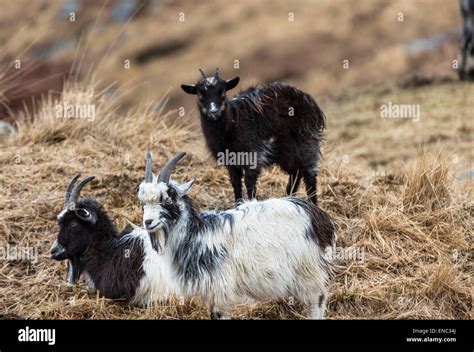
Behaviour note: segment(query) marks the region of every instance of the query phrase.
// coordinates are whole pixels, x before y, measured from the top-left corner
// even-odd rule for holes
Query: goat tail
[[[326,212],[317,205],[307,201],[294,197],[289,197],[286,199],[305,212],[309,218],[310,222],[310,226],[308,229],[308,236],[323,250],[334,245],[336,236],[336,227],[334,222],[327,212]]]
[[[307,121],[310,126],[306,126],[313,131],[317,131],[321,134],[326,127],[326,117],[324,113],[316,101],[310,94],[304,93],[304,100],[306,104],[309,108],[308,119]]]

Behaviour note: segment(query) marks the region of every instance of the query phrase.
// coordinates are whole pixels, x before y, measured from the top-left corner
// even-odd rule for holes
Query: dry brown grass
[[[328,309],[328,319],[370,318],[395,319],[423,319],[427,318],[472,319],[472,183],[455,181],[452,173],[466,166],[472,141],[457,134],[459,126],[472,131],[465,91],[469,86],[452,82],[420,89],[402,90],[393,86],[323,100],[329,123],[327,140],[319,180],[320,205],[333,216],[338,226],[338,247],[359,250],[363,255],[360,261],[350,258],[336,258],[337,276],[332,286]],[[208,319],[207,311],[196,298],[184,303],[178,300],[148,308],[139,308],[101,298],[88,296],[83,284],[70,289],[65,283],[65,263],[52,262],[48,251],[57,233],[56,215],[61,209],[63,191],[71,175],[78,171],[98,177],[82,194],[101,201],[122,228],[128,219],[140,223],[141,212],[136,196],[136,188],[143,176],[145,150],[153,150],[158,165],[178,150],[188,151],[189,155],[177,168],[174,177],[181,182],[195,175],[198,181],[191,194],[198,208],[212,209],[232,206],[232,191],[225,170],[215,167],[205,150],[201,133],[197,126],[181,125],[162,110],[163,98],[160,104],[145,103],[125,113],[119,108],[123,93],[119,87],[100,90],[98,83],[74,83],[66,86],[61,98],[47,97],[35,118],[22,120],[18,125],[18,134],[2,142],[0,156],[0,244],[37,248],[38,260],[35,264],[27,260],[2,260],[0,274],[0,313],[3,318],[114,319]],[[420,122],[423,132],[416,141],[411,134],[415,125],[410,121],[387,121],[374,117],[375,103],[392,99],[402,100],[407,96],[415,96],[425,109]],[[241,319],[302,318],[299,306],[270,302],[239,306],[233,318]],[[62,101],[78,102],[96,107],[96,120],[56,119],[53,107]],[[287,177],[275,167],[265,171],[259,181],[259,198],[283,195]],[[448,137],[427,148],[419,147],[419,143],[438,135],[444,112],[437,103],[441,99],[454,102],[451,113],[456,116],[443,131]],[[461,163],[453,164],[451,155],[455,151]],[[382,136],[386,136],[385,145],[379,144]]]

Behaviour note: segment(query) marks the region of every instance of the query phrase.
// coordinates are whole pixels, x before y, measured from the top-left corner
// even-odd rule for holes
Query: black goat
[[[474,0],[460,0],[461,13],[463,18],[463,27],[460,44],[460,56],[461,58],[459,72],[459,76],[461,80],[474,80]]]
[[[154,237],[150,237],[146,231],[137,227],[133,230],[123,230],[119,235],[114,224],[98,202],[92,199],[84,199],[78,200],[81,190],[87,182],[91,181],[94,177],[89,177],[83,180],[74,188],[76,182],[81,174],[77,174],[71,181],[66,192],[64,208],[58,216],[59,228],[59,234],[51,250],[52,258],[59,261],[68,259],[68,269],[67,282],[72,285],[77,282],[83,272],[86,277],[87,285],[92,292],[99,291],[101,295],[113,299],[123,299],[138,304],[148,304],[152,301],[159,299],[166,299],[169,292],[161,273],[161,257],[155,249]]]
[[[316,205],[317,199],[316,177],[320,155],[320,145],[325,124],[325,116],[314,99],[308,94],[292,86],[277,82],[263,86],[253,86],[241,92],[231,99],[227,98],[226,92],[238,85],[239,77],[225,81],[220,78],[217,68],[213,76],[207,77],[201,69],[202,78],[194,85],[182,84],[182,88],[186,93],[197,95],[202,127],[208,148],[219,163],[227,166],[234,192],[236,202],[242,201],[242,177],[244,176],[248,197],[253,199],[256,194],[256,182],[262,168],[276,163],[290,175],[286,191],[288,195],[298,190],[301,178],[304,179],[308,196]],[[223,156],[230,156],[226,162],[222,162]],[[242,158],[247,160],[243,163],[237,162]],[[254,159],[254,164],[248,161]]]

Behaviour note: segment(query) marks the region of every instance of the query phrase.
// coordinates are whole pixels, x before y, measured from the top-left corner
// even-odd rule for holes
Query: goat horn
[[[76,173],[69,183],[67,187],[67,188],[64,201],[64,208],[68,208],[67,207],[71,193],[73,190],[74,186],[81,174],[82,173]]]
[[[214,74],[215,78],[219,79],[219,68],[216,68],[215,73]]]
[[[160,173],[158,177],[158,183],[163,182],[167,184],[169,181],[171,172],[172,172],[174,167],[178,161],[186,155],[186,153],[184,152],[180,152],[167,162]]]
[[[153,179],[152,168],[152,156],[150,152],[147,152],[146,157],[146,164],[145,175],[145,179],[144,181],[148,183],[151,183]]]
[[[94,176],[90,176],[81,181],[73,191],[69,201],[69,203],[74,203],[75,205],[77,201],[81,191],[85,184],[91,181],[96,177]]]
[[[204,72],[200,67],[199,69],[200,73],[203,79],[206,79],[207,78],[205,73]]]

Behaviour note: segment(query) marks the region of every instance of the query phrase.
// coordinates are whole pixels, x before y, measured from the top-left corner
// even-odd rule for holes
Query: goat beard
[[[161,254],[162,252],[162,248],[159,240],[156,236],[155,233],[149,233],[149,235],[152,247],[158,254]]]
[[[72,258],[68,258],[68,269],[67,276],[66,280],[69,285],[74,285],[78,280],[82,272],[82,262],[80,258],[81,257],[70,257]]]
[[[159,255],[163,254],[163,247],[166,246],[168,239],[168,231],[160,231],[160,235],[163,232],[163,236],[159,236],[156,232],[150,232],[148,233],[152,247]],[[163,239],[162,241],[162,237],[164,237]]]

